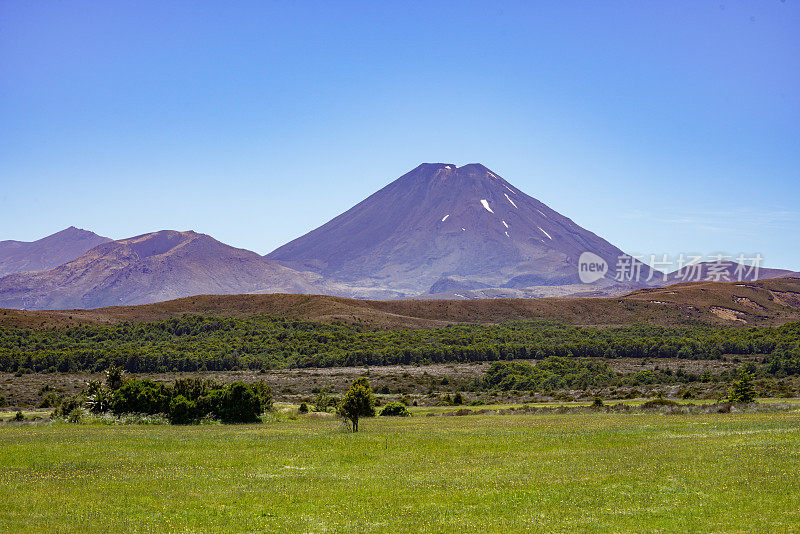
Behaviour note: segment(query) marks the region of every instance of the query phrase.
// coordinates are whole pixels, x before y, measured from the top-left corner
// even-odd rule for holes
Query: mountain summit
[[[50,270],[16,273],[0,278],[0,307],[36,309],[90,308],[123,304],[142,304],[201,294],[226,294],[288,292],[296,293],[324,292],[315,282],[319,277],[311,273],[299,273],[268,260],[253,252],[228,246],[204,234],[188,231],[163,230],[126,239],[101,244],[75,259]]]
[[[36,271],[50,269],[74,259],[100,244],[110,241],[109,238],[100,236],[92,232],[72,226],[63,230],[33,242],[25,242],[12,240],[0,241],[0,277],[13,273],[24,271]]]
[[[424,163],[327,223],[268,254],[268,258],[298,270],[311,270],[331,279],[358,286],[391,289],[411,295],[434,291],[488,287],[518,287],[578,284],[577,262],[582,252],[591,252],[601,257],[613,268],[623,251],[526,194],[481,164],[456,165],[444,163]],[[609,285],[612,273],[598,283]]]

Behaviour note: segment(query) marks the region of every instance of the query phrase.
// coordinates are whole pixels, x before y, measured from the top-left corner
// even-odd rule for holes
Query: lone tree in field
[[[754,402],[756,395],[756,390],[752,383],[751,378],[749,373],[743,369],[740,368],[738,380],[734,381],[728,395],[728,400],[733,403],[741,403],[745,404]]]
[[[371,388],[367,379],[363,377],[355,380],[344,397],[339,407],[338,411],[339,415],[351,422],[353,432],[358,432],[358,422],[360,417],[371,417],[375,416],[375,400]]]

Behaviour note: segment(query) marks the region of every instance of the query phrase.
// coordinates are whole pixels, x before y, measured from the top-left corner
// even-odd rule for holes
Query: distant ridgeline
[[[780,376],[800,374],[800,322],[772,328],[681,327],[673,328],[641,325],[615,328],[576,327],[544,322],[512,322],[495,325],[455,325],[434,329],[404,330],[374,330],[355,325],[303,322],[273,317],[223,318],[203,316],[187,316],[156,322],[126,323],[110,326],[82,326],[65,329],[43,330],[0,328],[0,372],[44,372],[99,371],[116,364],[131,372],[212,371],[251,369],[441,363],[509,360],[514,359],[543,359],[550,356],[575,357],[718,359],[724,354],[743,355],[753,354],[764,355],[761,361],[770,374]]]

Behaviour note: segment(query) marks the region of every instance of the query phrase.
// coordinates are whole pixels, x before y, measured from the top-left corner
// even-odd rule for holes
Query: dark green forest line
[[[223,318],[204,316],[187,316],[162,321],[48,330],[0,328],[0,372],[56,372],[101,371],[114,364],[134,373],[143,372],[255,370],[281,368],[447,363],[567,357],[720,359],[723,355],[762,355],[760,372],[779,377],[800,374],[800,322],[768,328],[732,328],[699,326],[672,328],[642,325],[614,328],[575,327],[548,322],[513,322],[496,325],[455,325],[434,329],[410,330],[377,330],[355,325],[305,322],[276,317]]]

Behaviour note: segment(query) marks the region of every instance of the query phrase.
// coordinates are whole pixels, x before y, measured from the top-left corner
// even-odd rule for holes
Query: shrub
[[[142,413],[146,414],[167,413],[169,408],[170,396],[164,385],[156,383],[148,379],[129,379],[123,385],[114,391],[111,401],[111,409],[115,414],[128,413]]]
[[[37,406],[39,408],[54,408],[60,404],[61,398],[59,394],[54,391],[48,391],[44,396]]]
[[[411,415],[405,405],[399,402],[391,402],[386,405],[381,411],[379,416],[395,416],[406,417]]]
[[[453,397],[452,402],[454,406],[459,406],[463,404],[463,397],[461,393],[462,392],[456,392],[454,396]]]
[[[338,398],[328,395],[327,391],[321,389],[318,393],[314,403],[313,411],[318,412],[327,412],[330,407],[336,407],[338,404]]]
[[[262,405],[260,414],[267,411],[271,411],[273,408],[273,401],[271,389],[265,382],[261,381],[256,383],[255,383],[250,386],[253,390],[259,397],[261,401]]]
[[[76,407],[67,414],[66,419],[69,423],[79,424],[85,421],[86,415],[84,411],[81,407]]]
[[[88,410],[93,413],[101,413],[106,412],[110,409],[112,398],[112,391],[97,380],[94,380],[87,383],[85,390],[86,399],[85,404]]]
[[[171,424],[187,424],[197,419],[198,418],[197,407],[195,402],[188,400],[183,395],[179,395],[171,399],[170,403],[168,416]]]
[[[272,399],[271,390],[263,383],[248,385],[238,381],[224,386],[212,381],[193,378],[177,379],[171,388],[148,380],[128,379],[111,395],[110,408],[116,414],[129,414],[136,413],[152,415],[162,413],[167,415],[170,421],[175,424],[185,424],[205,418],[217,419],[227,423],[257,422],[261,413],[272,408]],[[90,394],[86,404],[96,395],[106,391],[102,386],[89,387]]]
[[[491,365],[482,382],[482,386],[486,389],[493,389],[506,391],[517,390],[545,390],[567,388],[576,388],[585,389],[589,387],[607,385],[615,380],[616,376],[606,364],[586,359],[550,356],[533,366],[526,362],[496,362]]]
[[[199,378],[189,377],[175,380],[172,389],[173,396],[181,395],[190,400],[196,400],[214,389],[218,389],[224,386],[211,380],[207,380]]]
[[[41,396],[51,391],[55,392],[59,391],[57,389],[48,384],[46,384],[39,389],[38,395]]]
[[[106,385],[110,390],[114,391],[120,388],[124,384],[127,379],[124,370],[118,366],[114,365],[107,368],[105,373],[105,377]]]
[[[0,396],[0,407],[3,407],[7,405],[7,401],[5,397],[1,395]]]
[[[304,402],[300,404],[298,412],[304,414],[309,412],[309,409],[306,403]]]
[[[25,418],[22,412],[20,411],[18,411],[15,415],[13,419],[15,421],[24,421]]]
[[[599,397],[595,397],[591,406],[597,408],[605,406],[604,405],[604,403],[602,399],[598,396]]]
[[[751,378],[749,373],[743,369],[740,369],[737,380],[733,382],[732,386],[729,391],[727,399],[733,403],[751,403],[755,401],[756,395],[756,390],[752,383]]]
[[[74,396],[63,399],[53,412],[53,416],[67,419],[70,413],[82,407],[84,399],[78,396]]]
[[[245,423],[258,421],[259,416],[271,402],[271,396],[267,399],[257,386],[249,386],[241,382],[234,382],[221,389],[215,389],[199,399],[197,403],[200,413],[211,415],[227,423]]]

